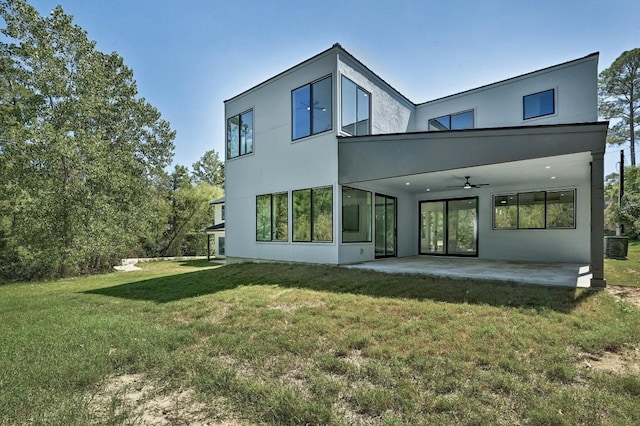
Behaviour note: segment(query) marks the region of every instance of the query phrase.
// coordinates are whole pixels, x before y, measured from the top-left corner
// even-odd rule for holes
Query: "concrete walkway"
[[[555,286],[590,287],[591,274],[589,270],[589,265],[565,263],[542,263],[511,261],[505,261],[471,258],[424,256],[413,256],[415,257],[393,258],[384,259],[344,266],[355,269],[368,269],[382,272],[423,274],[436,276],[506,281],[518,283]]]

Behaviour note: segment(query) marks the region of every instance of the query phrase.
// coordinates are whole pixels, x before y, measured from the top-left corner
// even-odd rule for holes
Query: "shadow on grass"
[[[206,260],[208,259],[194,259],[190,260],[181,260],[176,262],[181,266],[196,268],[210,267],[216,265]]]
[[[451,303],[464,303],[543,310],[548,309],[566,313],[570,312],[585,299],[594,294],[595,290],[527,285],[494,281],[480,281],[465,279],[453,279],[411,274],[395,274],[342,268],[333,266],[278,264],[239,264],[222,266],[218,268],[144,280],[89,291],[85,293],[103,295],[134,300],[152,301],[156,303],[164,303],[231,290],[244,286],[265,285],[316,291],[377,297],[433,301]]]

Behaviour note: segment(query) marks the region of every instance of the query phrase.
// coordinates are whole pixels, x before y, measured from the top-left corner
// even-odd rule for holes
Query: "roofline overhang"
[[[354,183],[386,178],[518,161],[584,152],[603,154],[606,148],[606,137],[609,122],[593,122],[535,126],[527,126],[440,131],[384,134],[346,137],[338,135],[338,171],[340,184]]]

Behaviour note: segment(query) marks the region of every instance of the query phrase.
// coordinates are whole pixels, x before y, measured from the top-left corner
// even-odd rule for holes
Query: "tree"
[[[165,256],[177,256],[203,254],[205,236],[202,231],[211,222],[211,211],[209,203],[222,195],[222,189],[211,185],[205,182],[200,182],[195,185],[192,184],[192,179],[187,168],[181,165],[176,165],[174,171],[171,175],[171,189],[169,195],[171,207],[171,214],[168,221],[168,225],[160,255]]]
[[[600,113],[604,118],[616,120],[608,131],[607,142],[611,144],[618,145],[629,143],[631,151],[631,165],[636,166],[635,141],[635,135],[636,127],[640,125],[640,47],[632,50],[624,52],[613,62],[611,66],[600,73],[599,79]]]
[[[203,182],[211,185],[223,187],[225,178],[224,162],[221,161],[217,152],[213,149],[205,152],[205,153],[197,162],[192,165],[193,169],[193,178],[196,183]]]
[[[605,196],[607,200],[607,206],[605,210],[605,216],[607,220],[607,224],[610,228],[614,223],[621,223],[625,225],[625,233],[633,237],[640,235],[640,167],[629,166],[625,168],[625,177],[625,193],[620,203],[618,198],[619,184],[619,174],[612,174],[607,176],[605,184]]]
[[[0,253],[1,275],[13,278],[32,278],[93,272],[108,269],[149,233],[149,217],[156,215],[156,208],[149,196],[154,180],[171,161],[175,134],[157,110],[138,95],[133,73],[117,53],[106,54],[95,50],[95,44],[59,5],[45,18],[23,0],[0,0],[0,14],[6,26],[0,30],[4,36],[0,44],[0,155],[1,176],[0,199]]]

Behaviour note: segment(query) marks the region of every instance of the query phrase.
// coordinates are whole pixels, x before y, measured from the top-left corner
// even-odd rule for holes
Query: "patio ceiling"
[[[589,179],[592,153],[604,152],[608,122],[546,126],[527,126],[511,128],[474,129],[458,131],[371,135],[372,136],[340,138],[338,146],[339,172],[339,183],[347,185],[374,181],[379,184],[416,193],[448,191],[457,190],[448,186],[465,184],[465,176],[469,176],[472,184],[488,183],[493,187],[526,184],[538,186],[554,186],[553,179],[556,183]]]
[[[579,153],[565,155],[504,163],[409,175],[376,180],[376,184],[398,191],[417,193],[432,192],[430,193],[447,192],[461,190],[472,195],[477,189],[462,190],[462,186],[465,182],[465,176],[469,176],[471,184],[489,184],[488,188],[498,188],[510,185],[518,186],[547,187],[555,186],[564,182],[577,182],[589,179],[589,163],[591,159],[590,153]]]

